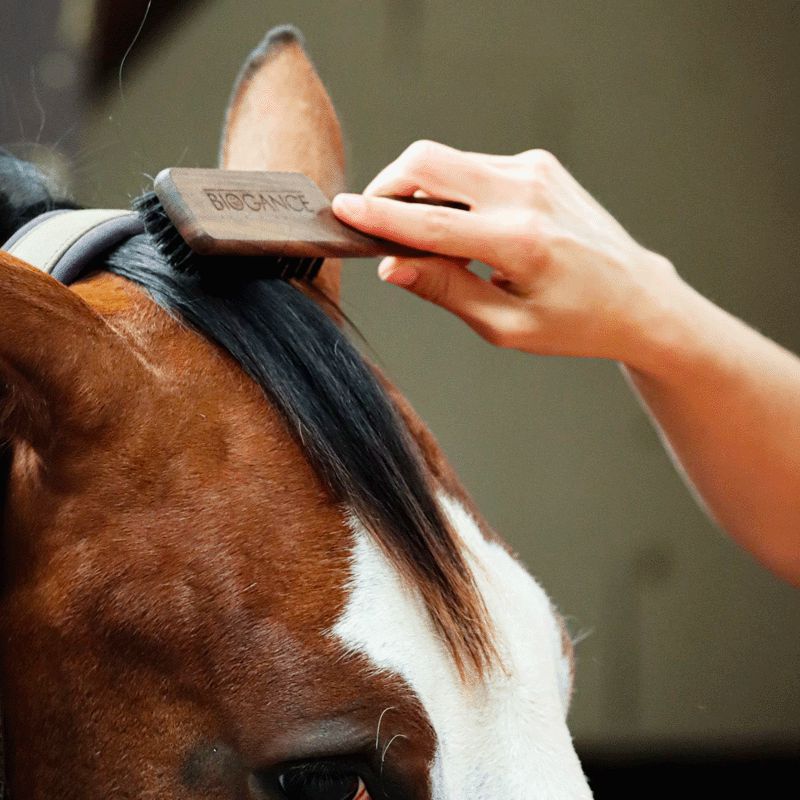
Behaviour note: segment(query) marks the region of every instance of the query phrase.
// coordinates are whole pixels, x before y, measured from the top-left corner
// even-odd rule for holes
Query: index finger
[[[432,196],[450,199],[473,205],[475,187],[486,183],[487,171],[480,157],[437,142],[422,140],[413,143],[396,159],[379,172],[362,192],[367,195],[411,194],[418,189]]]
[[[333,198],[332,208],[335,214],[344,222],[366,233],[419,249],[455,257],[481,260],[490,263],[496,259],[502,234],[497,219],[489,220],[479,213],[422,203],[408,204],[397,200],[353,194],[340,194]]]

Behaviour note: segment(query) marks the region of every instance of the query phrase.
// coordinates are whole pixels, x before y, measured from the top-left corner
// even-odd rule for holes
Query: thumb
[[[449,257],[430,257],[420,258],[388,257],[383,259],[378,268],[379,277],[385,281],[402,287],[426,300],[442,307],[460,317],[484,337],[498,316],[498,311],[513,301],[506,292],[479,277],[467,268],[468,260]]]

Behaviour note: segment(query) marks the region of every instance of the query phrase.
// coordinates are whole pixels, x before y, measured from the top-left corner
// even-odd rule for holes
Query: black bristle
[[[144,194],[133,201],[133,208],[142,218],[145,230],[160,253],[174,270],[185,273],[199,273],[220,268],[222,257],[227,266],[232,262],[229,257],[203,256],[194,253],[170,219],[156,193],[151,191]],[[284,256],[266,257],[244,256],[236,260],[252,274],[253,270],[264,278],[276,278],[287,281],[292,279],[311,283],[319,272],[325,258],[319,257],[298,258]]]
[[[182,272],[194,272],[194,253],[179,233],[166,213],[155,192],[148,192],[134,200],[133,209],[138,212],[142,220],[146,231],[153,241],[157,249],[173,268]]]
[[[324,258],[319,257],[314,259],[313,259],[308,269],[305,279],[308,283],[312,283],[318,274],[324,262]]]

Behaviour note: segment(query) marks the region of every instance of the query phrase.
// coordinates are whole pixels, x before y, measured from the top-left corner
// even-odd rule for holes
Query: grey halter
[[[136,213],[124,210],[87,209],[83,210],[58,210],[45,213],[32,220],[21,228],[0,248],[49,274],[66,285],[71,283],[102,254],[131,236],[142,233],[144,229],[141,219]]]
[[[144,232],[144,227],[138,215],[130,211],[87,209],[83,210],[58,210],[45,213],[32,220],[17,231],[0,249],[47,273],[66,285],[73,282],[103,254],[132,236]],[[9,800],[6,787],[5,754],[1,708],[0,710],[0,800]]]

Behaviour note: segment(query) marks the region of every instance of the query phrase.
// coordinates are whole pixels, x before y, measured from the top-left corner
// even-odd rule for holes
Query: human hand
[[[455,313],[492,344],[536,353],[611,358],[647,370],[649,332],[657,328],[686,288],[668,260],[641,247],[608,212],[597,203],[550,153],[536,149],[508,157],[464,152],[431,141],[416,142],[375,177],[361,195],[340,194],[333,200],[333,210],[343,221],[362,231],[441,255],[426,258],[386,257],[379,266],[379,276]],[[403,203],[380,196],[392,194],[427,196],[466,203],[470,211]],[[475,258],[494,268],[490,279],[485,281],[466,267]]]

